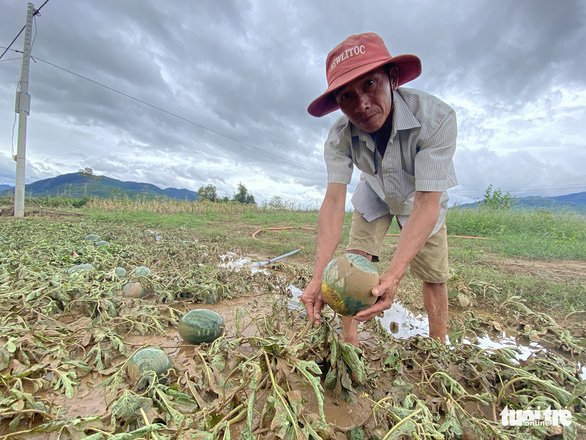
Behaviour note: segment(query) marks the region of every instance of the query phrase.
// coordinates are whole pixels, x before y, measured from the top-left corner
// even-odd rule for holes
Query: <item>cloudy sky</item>
[[[309,103],[326,89],[325,58],[328,52],[348,35],[372,30],[383,37],[392,55],[414,53],[422,59],[423,75],[408,85],[434,94],[456,108],[459,126],[458,149],[454,158],[460,186],[450,191],[452,202],[479,200],[489,184],[515,195],[560,195],[586,190],[586,2],[579,0],[459,0],[375,0],[360,2],[349,0],[214,0],[207,1],[155,0],[50,0],[35,19],[30,81],[32,104],[28,125],[26,183],[89,167],[99,174],[119,179],[194,190],[209,183],[215,185],[220,196],[232,196],[241,182],[260,203],[276,196],[300,206],[318,207],[327,186],[322,146],[328,131],[340,112],[316,120],[305,111]],[[15,176],[16,133],[14,99],[20,73],[20,53],[9,50],[0,61],[0,184],[13,185]],[[0,0],[0,54],[25,24],[26,0]],[[23,50],[23,35],[11,48]],[[34,0],[35,7],[41,7],[45,0]]]

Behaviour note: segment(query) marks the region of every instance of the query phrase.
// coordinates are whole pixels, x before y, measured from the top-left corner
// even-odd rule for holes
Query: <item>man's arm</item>
[[[324,269],[331,260],[334,253],[342,237],[346,197],[346,185],[338,183],[329,183],[326,192],[319,214],[318,224],[317,247],[314,271],[312,279],[303,293],[301,299],[305,306],[310,320],[321,322],[321,311],[323,307],[323,299],[321,289],[321,282]]]
[[[355,318],[360,321],[365,321],[374,317],[380,312],[390,308],[393,302],[398,285],[406,269],[411,261],[425,244],[433,229],[439,217],[441,192],[431,192],[417,191],[414,198],[414,206],[408,220],[401,230],[397,247],[388,269],[382,277],[379,285],[372,290],[373,295],[381,297],[373,306],[357,314]]]

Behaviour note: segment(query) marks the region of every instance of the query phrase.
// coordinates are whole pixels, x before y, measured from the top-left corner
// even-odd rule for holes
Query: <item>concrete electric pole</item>
[[[28,92],[30,59],[32,28],[32,22],[35,11],[33,3],[28,3],[25,31],[23,55],[21,73],[18,90],[16,96],[16,103],[15,112],[19,115],[18,134],[18,142],[16,160],[15,199],[14,204],[14,217],[24,217],[25,179],[26,151],[26,140],[27,118],[30,113],[30,107],[31,97]]]

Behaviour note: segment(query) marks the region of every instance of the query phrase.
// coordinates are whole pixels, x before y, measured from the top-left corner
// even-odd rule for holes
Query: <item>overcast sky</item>
[[[586,3],[582,0],[426,0],[377,0],[361,2],[341,0],[227,0],[193,1],[167,0],[49,0],[35,20],[29,91],[33,97],[28,125],[26,183],[89,167],[99,174],[119,179],[193,190],[212,183],[220,196],[232,196],[242,182],[260,204],[274,196],[303,207],[319,207],[327,186],[322,146],[332,123],[342,114],[338,111],[320,119],[308,115],[306,106],[326,88],[325,56],[336,45],[351,34],[372,31],[382,36],[392,56],[410,52],[422,58],[423,75],[407,85],[437,95],[457,110],[459,133],[455,164],[460,186],[450,191],[452,203],[479,200],[489,184],[515,195],[560,195],[586,190]],[[17,148],[14,102],[21,66],[20,54],[9,50],[0,61],[0,184],[14,185],[16,163],[11,159]],[[25,23],[27,2],[23,0],[0,0],[0,46],[7,47]],[[23,50],[23,35],[11,49]],[[355,171],[350,193],[359,177]],[[45,1],[34,0],[36,9]]]

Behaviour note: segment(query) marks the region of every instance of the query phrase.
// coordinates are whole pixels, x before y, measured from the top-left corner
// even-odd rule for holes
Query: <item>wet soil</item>
[[[556,281],[562,282],[573,279],[586,283],[586,262],[577,260],[566,260],[560,261],[540,260],[518,259],[505,259],[493,257],[488,257],[482,264],[486,266],[491,266],[496,268],[503,273],[512,274],[519,274],[543,277],[549,277]]]
[[[130,348],[129,356],[120,356],[110,359],[106,371],[101,374],[94,372],[82,378],[76,395],[71,399],[67,399],[60,393],[46,392],[39,396],[59,408],[59,414],[66,418],[84,417],[90,414],[100,414],[103,420],[109,422],[113,396],[106,396],[104,388],[98,386],[106,374],[111,374],[126,361],[132,352],[146,346],[159,346],[172,358],[175,374],[179,377],[201,370],[200,353],[202,347],[186,344],[178,334],[174,325],[170,325],[165,335],[149,335],[127,334],[122,341]],[[251,338],[261,335],[257,326],[264,321],[263,317],[273,315],[275,302],[287,303],[290,311],[296,313],[300,322],[306,322],[306,317],[298,299],[301,291],[291,286],[288,290],[289,296],[274,296],[258,291],[232,299],[225,299],[215,304],[196,304],[186,300],[168,304],[174,308],[185,312],[194,308],[207,308],[217,312],[224,317],[226,339]],[[329,423],[338,427],[338,438],[347,438],[341,434],[358,425],[367,426],[373,412],[372,403],[382,398],[357,392],[355,404],[351,405],[341,398],[338,390],[324,392],[324,412]],[[426,335],[428,331],[427,318],[421,307],[407,307],[396,301],[392,308],[375,320],[384,331],[390,333],[397,339],[407,339],[419,335]],[[504,321],[479,309],[477,304],[451,308],[450,319],[455,319],[471,311],[481,321],[489,325],[486,337],[464,342],[485,348],[518,347],[516,338],[506,331]],[[487,263],[515,273],[524,273],[543,276],[545,272],[561,278],[574,275],[577,270],[584,274],[584,262],[543,262],[516,260],[500,260],[495,258]],[[375,369],[380,368],[388,352],[388,346],[380,347],[373,336],[374,326],[369,324],[360,326],[359,340],[364,352],[364,357]],[[316,395],[310,385],[291,376],[292,393],[302,395],[305,414],[315,414],[319,411]],[[60,322],[54,321],[54,329],[67,328],[74,332],[90,335],[89,330],[90,318],[72,313]],[[225,263],[227,267],[237,271],[241,266],[264,260],[264,258],[253,259],[232,254]],[[495,414],[487,411],[486,407],[467,401],[469,413],[488,419],[495,420]],[[421,381],[423,373],[406,370],[400,376],[412,386]],[[243,343],[231,355],[246,358],[256,350],[249,344]],[[56,433],[44,433],[10,438],[26,438],[30,440],[58,438]],[[293,328],[284,328],[285,324],[277,321],[274,330],[282,331],[290,340],[296,334]],[[268,389],[258,393],[255,409],[259,414],[267,397]],[[526,356],[543,348],[528,340],[522,347]],[[231,426],[230,430],[234,438],[238,438],[244,426],[241,421]],[[389,377],[382,376],[378,380],[381,389],[393,389]],[[414,392],[420,398],[425,398],[427,391],[415,388]],[[148,419],[153,420],[158,416],[153,409],[145,414]],[[273,433],[265,430],[260,438],[275,438]],[[89,335],[81,339],[81,344],[88,350]],[[432,400],[425,403],[440,410],[440,403]],[[237,324],[235,312],[239,309],[245,310]],[[256,264],[253,270],[266,270],[262,265]],[[6,426],[0,425],[0,437],[5,430]],[[158,304],[154,298],[147,298],[154,305]],[[458,377],[458,372],[454,369],[452,377]],[[297,255],[286,262],[295,261]]]
[[[63,217],[83,217],[84,214],[77,212],[66,211],[66,210],[56,208],[34,207],[26,207],[24,211],[24,217],[50,217],[54,218]],[[2,205],[0,208],[0,216],[9,217],[14,217],[14,206],[6,205]]]

